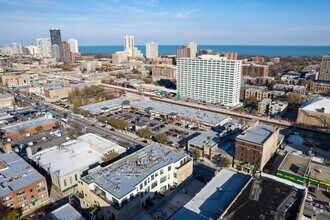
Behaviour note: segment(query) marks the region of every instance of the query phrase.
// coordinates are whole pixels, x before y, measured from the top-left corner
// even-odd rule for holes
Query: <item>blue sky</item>
[[[49,37],[49,28],[56,27],[60,28],[62,33],[62,41],[71,38],[76,38],[80,45],[123,45],[123,37],[125,33],[135,36],[135,41],[137,45],[152,41],[167,45],[183,44],[189,41],[194,41],[199,44],[220,45],[330,45],[330,0],[195,0],[85,0],[0,0],[0,44],[7,44],[13,42],[18,42],[24,45],[35,44],[35,39],[39,37]]]

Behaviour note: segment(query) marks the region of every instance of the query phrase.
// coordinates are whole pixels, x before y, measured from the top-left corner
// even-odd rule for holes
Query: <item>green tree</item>
[[[128,126],[128,125],[127,121],[119,119],[110,119],[110,122],[109,122],[111,126],[117,129],[124,130],[126,130]]]
[[[168,136],[164,133],[160,133],[155,136],[155,140],[159,143],[164,144],[167,142],[168,138]]]
[[[16,209],[11,209],[13,208],[7,209],[1,204],[0,205],[0,216],[2,220],[14,220],[19,219],[19,217],[21,214],[20,210]]]
[[[58,121],[55,122],[55,127],[59,127],[60,126],[60,122]]]
[[[102,157],[102,162],[105,163],[110,162],[114,160],[120,156],[120,154],[116,152],[111,152],[106,154],[105,154],[103,158]]]
[[[145,138],[150,138],[150,137],[152,133],[152,131],[148,128],[142,128],[144,129],[140,129],[139,133],[140,137]]]
[[[251,110],[251,114],[256,115],[258,113],[257,110],[253,109]]]
[[[228,157],[222,156],[220,160],[222,168],[223,167],[229,167],[231,162],[230,163],[230,159]]]
[[[249,97],[248,101],[247,99],[248,104],[256,104],[257,102],[257,98],[254,96],[250,96],[252,97]]]
[[[35,131],[38,133],[42,131],[43,131],[43,127],[41,126],[37,126],[36,128],[35,126]]]
[[[192,153],[193,158],[197,159],[198,158],[201,156],[201,151],[195,148]]]

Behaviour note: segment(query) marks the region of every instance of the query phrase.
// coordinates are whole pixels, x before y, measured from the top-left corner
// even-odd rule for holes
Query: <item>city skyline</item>
[[[83,45],[122,45],[122,36],[127,33],[135,36],[136,45],[141,45],[152,41],[157,42],[161,45],[180,45],[190,41],[194,41],[201,45],[330,45],[330,27],[327,22],[330,18],[327,10],[330,6],[330,2],[321,0],[315,1],[308,0],[302,1],[277,1],[275,5],[272,1],[248,0],[238,0],[208,1],[208,5],[200,1],[179,1],[174,5],[169,2],[154,0],[145,1],[135,0],[122,2],[118,0],[92,2],[86,1],[80,2],[74,1],[28,0],[23,3],[19,1],[0,0],[2,6],[0,10],[1,14],[0,27],[5,30],[0,39],[0,44],[8,44],[16,42],[26,45],[35,44],[35,38],[49,37],[49,28],[56,27],[61,29],[63,39],[75,38]]]

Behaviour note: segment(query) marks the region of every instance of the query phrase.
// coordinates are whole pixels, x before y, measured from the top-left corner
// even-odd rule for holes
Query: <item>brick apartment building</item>
[[[243,64],[242,67],[242,76],[251,77],[251,78],[260,77],[268,77],[269,71],[269,67],[266,65],[247,64],[246,64]]]

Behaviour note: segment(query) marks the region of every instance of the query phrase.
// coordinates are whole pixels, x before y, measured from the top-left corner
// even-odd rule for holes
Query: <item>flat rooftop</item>
[[[85,220],[85,218],[73,207],[68,203],[51,212],[54,220]]]
[[[38,118],[36,119],[34,119],[17,123],[5,126],[0,127],[0,131],[1,130],[8,134],[11,133],[25,130],[29,128],[34,128],[46,124],[57,121],[56,119]]]
[[[278,169],[290,173],[301,176],[304,176],[306,171],[307,170],[310,159],[308,157],[304,157],[297,155],[291,154],[287,154],[287,155],[283,161]]]
[[[59,146],[52,147],[41,151],[33,155],[33,160],[37,163],[41,165],[50,172],[56,172],[60,176],[64,176],[77,171],[87,170],[91,165],[96,165],[101,161],[104,156],[103,151],[105,150],[109,152],[114,151],[120,154],[124,153],[126,150],[125,148],[117,145],[112,142],[105,139],[94,134],[85,134],[85,135],[78,137],[77,140],[68,141]]]
[[[227,220],[232,219],[234,220],[239,219],[296,219],[298,214],[300,204],[301,204],[305,191],[304,189],[300,188],[299,189],[292,185],[286,184],[283,182],[278,181],[279,178],[260,177],[260,179],[253,179],[244,189],[231,205],[227,211],[223,219]],[[284,217],[282,214],[286,209],[289,216]]]
[[[324,182],[329,183],[330,183],[330,166],[325,165],[317,163],[316,163],[312,161],[311,164],[311,168],[310,177],[315,178]]]
[[[0,153],[0,197],[12,192],[20,189],[38,181],[42,181],[44,177],[39,173],[29,164],[15,153],[12,152],[4,154]]]
[[[229,116],[221,114],[189,107],[158,101],[153,100],[149,99],[139,100],[131,98],[123,97],[118,98],[102,102],[92,104],[80,107],[82,109],[90,112],[94,114],[98,114],[102,113],[107,109],[119,107],[125,103],[130,103],[127,105],[138,107],[144,109],[148,109],[152,111],[168,115],[174,115],[186,118],[188,118],[205,123],[216,125],[221,124],[225,120],[229,118]]]
[[[215,132],[211,130],[206,130],[208,131],[202,132],[197,136],[188,141],[188,142],[198,146],[203,146],[207,148],[211,148],[212,147],[220,142],[220,138],[217,132]]]
[[[186,157],[185,155],[175,151],[171,151],[158,145],[150,145],[146,147],[141,149],[133,154],[129,155],[114,163],[102,169],[81,178],[88,184],[93,183],[114,196],[118,199],[122,199],[121,198],[134,190],[136,186],[146,179],[151,174],[160,169],[178,161]]]
[[[275,127],[268,125],[262,124],[258,124],[258,125],[248,128],[245,132],[238,136],[236,137],[238,138],[242,140],[243,140],[256,143],[259,144],[264,144],[269,138],[273,133],[275,129]]]
[[[13,98],[13,95],[9,94],[4,94],[0,93],[0,99],[4,98],[8,98],[9,97]]]
[[[195,220],[203,220],[212,218],[217,219],[222,215],[224,211],[238,194],[246,184],[250,178],[250,176],[237,173],[229,170],[223,169],[192,199],[183,207],[170,218],[170,220],[180,220],[184,219]]]
[[[319,97],[321,98],[314,98],[310,99],[304,103],[303,104],[301,107],[301,109],[311,111],[318,112],[320,113],[322,108],[324,108],[324,113],[329,114],[330,114],[330,98],[325,98]]]

